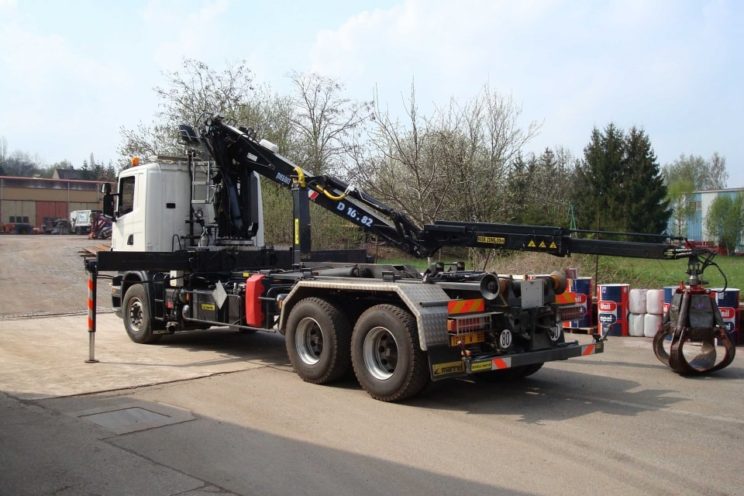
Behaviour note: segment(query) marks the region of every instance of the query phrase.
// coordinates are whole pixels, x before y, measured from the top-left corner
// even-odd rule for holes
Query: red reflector
[[[448,302],[448,313],[452,315],[454,314],[469,313],[476,313],[483,312],[485,308],[485,299],[452,300]]]

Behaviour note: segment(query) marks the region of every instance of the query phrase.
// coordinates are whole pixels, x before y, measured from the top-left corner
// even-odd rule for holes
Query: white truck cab
[[[117,200],[114,211],[112,230],[112,251],[171,252],[192,246],[215,247],[217,234],[214,223],[214,210],[210,196],[214,191],[210,186],[208,164],[195,165],[192,170],[186,161],[157,159],[148,163],[131,167],[119,173]],[[260,226],[255,237],[244,244],[259,247],[264,246],[263,216],[259,210]],[[257,178],[256,182],[259,208],[261,209],[260,184]]]

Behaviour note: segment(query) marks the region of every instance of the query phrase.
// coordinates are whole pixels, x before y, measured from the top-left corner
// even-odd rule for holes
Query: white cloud
[[[580,154],[593,125],[601,127],[612,121],[626,128],[635,124],[646,128],[653,139],[658,138],[661,162],[673,159],[693,141],[702,155],[709,155],[717,146],[725,132],[708,131],[707,138],[699,131],[701,119],[711,122],[717,113],[730,113],[729,104],[711,89],[730,81],[730,71],[742,71],[731,64],[742,56],[734,53],[741,41],[732,40],[733,5],[727,2],[683,3],[670,0],[655,1],[621,0],[606,2],[533,1],[523,2],[480,0],[406,0],[390,8],[359,13],[334,29],[319,33],[310,54],[312,70],[339,78],[358,98],[369,98],[375,85],[379,86],[380,99],[392,109],[400,110],[400,102],[415,77],[418,102],[423,106],[431,102],[444,103],[452,96],[460,100],[470,97],[487,82],[494,89],[523,103],[524,119],[544,122],[541,135],[535,140],[534,147],[565,145]]]
[[[5,76],[0,83],[0,135],[6,136],[11,148],[36,152],[46,161],[51,162],[66,159],[80,160],[93,150],[101,149],[100,142],[118,138],[118,128],[101,124],[110,122],[107,114],[119,105],[116,98],[127,93],[129,75],[125,71],[110,60],[96,60],[84,54],[64,37],[54,33],[40,34],[18,22],[7,20],[0,28],[0,46],[13,48],[0,51],[0,62]],[[83,151],[69,144],[86,142]],[[57,153],[53,156],[45,151],[54,148]]]
[[[230,0],[213,0],[205,2],[194,10],[188,11],[183,2],[179,2],[160,0],[149,0],[142,12],[142,17],[152,32],[159,34],[155,38],[157,45],[152,48],[152,55],[157,65],[163,70],[175,70],[184,58],[207,59],[212,56],[219,37],[218,23],[223,19],[230,6]]]

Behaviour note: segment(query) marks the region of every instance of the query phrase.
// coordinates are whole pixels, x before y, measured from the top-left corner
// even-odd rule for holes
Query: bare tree
[[[721,156],[715,151],[708,163],[709,165],[708,169],[709,171],[710,185],[712,189],[724,189],[726,186],[728,178],[728,173],[726,169],[726,158]]]
[[[214,71],[205,63],[191,59],[184,59],[181,70],[166,74],[167,84],[154,89],[160,100],[160,109],[157,122],[149,126],[141,123],[134,129],[121,128],[123,141],[118,152],[125,156],[136,154],[173,153],[181,149],[178,143],[178,125],[188,124],[198,129],[209,116],[218,114],[235,123],[242,109],[249,105],[253,88],[253,77],[245,62],[240,62],[219,72]]]
[[[294,106],[291,121],[298,136],[297,147],[298,159],[302,165],[315,174],[338,170],[341,168],[341,160],[346,154],[351,133],[363,123],[368,115],[368,105],[356,103],[342,96],[343,88],[340,84],[332,79],[312,73],[308,74],[293,73],[292,77],[295,93],[292,99]]]
[[[667,164],[663,169],[663,174],[667,184],[682,180],[692,183],[694,191],[707,190],[722,189],[726,187],[728,177],[725,158],[715,152],[709,161],[699,156],[690,154],[689,156],[683,154],[671,164]]]
[[[436,218],[444,203],[446,187],[440,179],[444,171],[440,169],[442,162],[433,159],[428,151],[432,137],[425,120],[420,117],[415,95],[415,89],[412,84],[410,96],[406,101],[405,115],[407,119],[402,123],[391,116],[387,109],[382,109],[377,98],[373,109],[372,120],[363,144],[356,142],[352,150],[353,168],[351,175],[362,182],[364,186],[370,193],[393,206],[405,212],[421,225],[431,221]]]

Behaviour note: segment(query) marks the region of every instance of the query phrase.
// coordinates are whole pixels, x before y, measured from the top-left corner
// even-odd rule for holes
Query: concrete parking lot
[[[588,494],[741,494],[744,480],[744,358],[712,377],[683,379],[656,361],[646,338],[611,338],[604,354],[549,364],[531,378],[518,382],[488,383],[460,380],[437,383],[404,405],[374,401],[350,378],[332,387],[304,384],[289,368],[281,336],[266,334],[243,335],[225,329],[167,336],[156,346],[130,343],[119,319],[109,312],[99,319],[96,353],[100,363],[87,364],[88,340],[84,315],[7,318],[23,309],[0,321],[0,494],[189,494],[509,494],[517,495]],[[20,278],[5,265],[0,274],[0,290],[5,297],[11,290],[6,281]],[[6,238],[0,237],[0,256],[7,261]],[[49,246],[49,251],[78,248],[71,237],[66,248]]]

